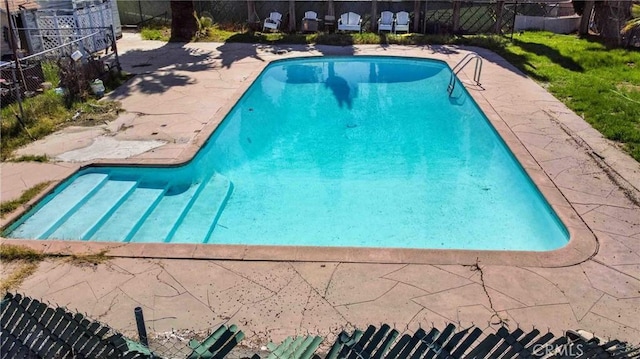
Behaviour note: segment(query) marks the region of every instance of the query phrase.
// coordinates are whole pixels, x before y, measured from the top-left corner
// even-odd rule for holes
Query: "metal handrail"
[[[449,83],[447,90],[451,96],[455,87],[456,80],[456,75],[467,65],[473,60],[476,60],[475,64],[474,75],[473,79],[477,86],[481,86],[480,79],[482,68],[482,58],[478,54],[474,52],[470,52],[465,55],[462,60],[461,60],[453,67],[451,71],[451,75]]]

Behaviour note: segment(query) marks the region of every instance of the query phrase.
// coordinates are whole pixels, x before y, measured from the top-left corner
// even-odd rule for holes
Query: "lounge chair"
[[[389,32],[393,31],[393,24],[394,22],[393,13],[389,11],[384,11],[380,13],[382,14],[378,20],[378,33],[380,33],[380,31],[389,31]]]
[[[348,12],[341,15],[338,21],[338,31],[356,31],[361,32],[361,16],[358,14],[352,12]]]
[[[317,13],[313,11],[306,11],[303,19],[302,20],[302,32],[317,32],[318,30],[318,20]]]
[[[395,25],[394,32],[403,31],[409,33],[409,26],[410,20],[409,15],[406,11],[403,11],[396,13]]]
[[[282,16],[282,14],[278,12],[271,12],[268,18],[264,19],[263,30],[264,32],[266,29],[277,30],[278,30],[281,22]]]

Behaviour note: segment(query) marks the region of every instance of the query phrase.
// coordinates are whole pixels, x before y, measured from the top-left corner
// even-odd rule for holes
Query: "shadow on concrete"
[[[233,63],[240,61],[246,58],[253,58],[263,61],[265,60],[258,55],[257,50],[263,46],[259,43],[265,40],[264,36],[256,33],[244,33],[240,34],[236,34],[230,37],[228,41],[227,41],[217,48],[216,48],[221,54],[215,58],[221,61],[222,67],[226,68],[230,68]]]
[[[260,54],[266,51],[276,54],[307,53],[314,50],[322,56],[353,56],[357,53],[352,36],[336,33],[318,33],[317,44],[298,44],[270,43],[262,33],[243,33],[216,47],[216,51],[192,48],[186,43],[167,43],[158,48],[129,50],[123,53],[120,58],[123,69],[136,75],[127,86],[122,86],[115,91],[113,95],[116,99],[125,97],[134,92],[146,94],[162,93],[171,88],[186,86],[194,82],[193,76],[189,76],[189,72],[209,71],[218,68],[228,68],[245,59],[254,59],[265,61]],[[526,56],[499,51],[497,56],[491,51],[481,48],[434,45],[416,45],[427,53],[450,55],[458,54],[464,50],[477,51],[483,58],[522,76],[527,75],[541,81],[548,81],[546,77],[538,75]],[[539,52],[564,67],[581,72],[582,68],[571,59],[545,46],[519,41],[518,45],[524,47],[529,51]],[[350,106],[352,96],[339,77],[335,76],[327,80],[325,85],[332,90],[341,105]],[[384,49],[388,48],[389,35],[382,33],[379,46]],[[248,37],[256,41],[248,44]],[[333,45],[326,45],[322,43],[330,43]]]
[[[265,60],[258,55],[257,50],[265,46],[258,44],[234,43],[227,42],[217,48],[220,53],[221,54],[215,58],[220,60],[223,68],[230,68],[234,62],[240,61],[246,58],[252,58],[257,59],[264,62]]]
[[[162,93],[173,87],[185,86],[193,83],[192,78],[180,72],[196,72],[210,70],[214,65],[214,58],[205,50],[201,50],[185,47],[185,43],[168,42],[159,48],[146,50],[129,50],[120,55],[120,60],[123,70],[136,75],[131,81],[131,86],[121,86],[112,94],[117,98],[125,97],[134,92],[146,94]]]
[[[349,56],[355,54],[353,39],[349,36],[345,36],[341,34],[325,33],[318,34],[317,41],[317,45],[309,44],[304,43],[306,40],[298,34],[290,35],[285,35],[285,37],[277,42],[269,42],[264,35],[260,33],[244,33],[232,36],[227,42],[216,48],[220,53],[215,59],[220,60],[222,67],[229,68],[235,63],[247,58],[253,58],[262,61],[266,61],[258,55],[258,50],[267,51],[277,54],[282,53],[282,54],[296,52],[308,52],[314,50],[319,52],[324,56]],[[323,45],[323,43],[339,44],[337,45]]]

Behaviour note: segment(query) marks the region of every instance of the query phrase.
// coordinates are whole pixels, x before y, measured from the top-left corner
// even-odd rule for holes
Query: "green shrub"
[[[58,67],[55,62],[51,61],[42,61],[41,64],[44,76],[44,81],[49,82],[54,86],[52,87],[57,87],[60,80],[58,71]]]

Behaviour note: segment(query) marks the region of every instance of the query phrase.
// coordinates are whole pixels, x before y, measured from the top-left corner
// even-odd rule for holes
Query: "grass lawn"
[[[606,137],[621,144],[622,148],[640,162],[640,51],[631,51],[620,49],[609,49],[597,42],[570,35],[559,35],[546,32],[528,32],[521,35],[514,35],[513,42],[502,47],[492,49],[521,70],[544,86],[549,91]]]

